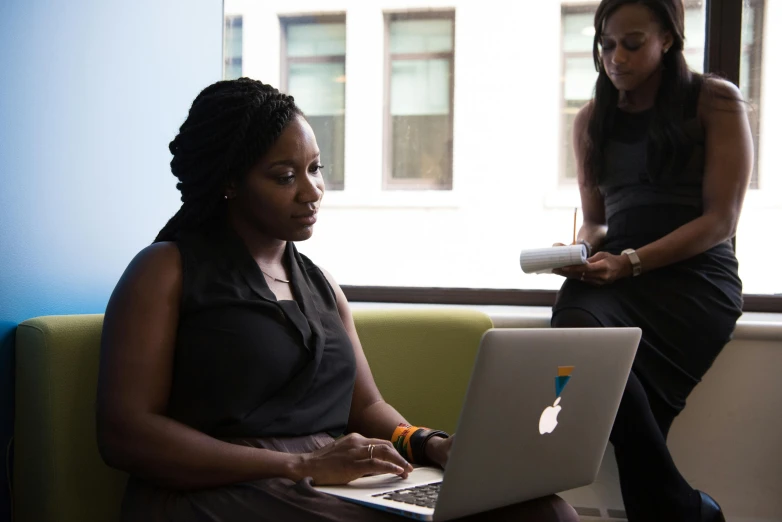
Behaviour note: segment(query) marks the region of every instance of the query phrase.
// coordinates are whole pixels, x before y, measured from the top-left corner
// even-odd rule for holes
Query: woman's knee
[[[603,326],[590,312],[577,308],[566,308],[556,311],[553,315],[551,321],[551,326],[555,328],[584,328],[601,327]]]
[[[580,518],[573,507],[560,497],[556,495],[549,496],[540,498],[526,503],[530,508],[529,517],[520,520],[528,520],[538,522],[579,522]]]
[[[466,522],[573,522],[579,522],[579,517],[573,508],[559,496],[552,495],[508,506],[464,518],[458,520]]]

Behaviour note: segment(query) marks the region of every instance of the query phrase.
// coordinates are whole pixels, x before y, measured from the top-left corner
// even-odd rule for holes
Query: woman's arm
[[[283,476],[297,479],[299,458],[288,454],[224,443],[165,416],[171,385],[172,365],[181,294],[182,269],[178,248],[172,243],[158,243],[144,249],[130,264],[113,292],[106,311],[101,342],[101,357],[97,401],[97,433],[100,453],[108,465],[168,487],[180,489],[204,488],[266,477]]]
[[[587,128],[592,109],[592,101],[580,109],[574,121],[572,138],[577,171],[577,177],[582,205],[583,223],[576,239],[586,241],[591,245],[593,252],[597,251],[604,241],[607,229],[605,216],[604,199],[593,176],[587,177],[586,172],[586,146]]]
[[[594,176],[587,176],[586,153],[587,128],[593,105],[592,100],[579,110],[574,121],[572,137],[577,171],[577,176],[582,206],[583,222],[577,236],[577,242],[587,242],[591,249],[590,256],[598,251],[604,241],[607,230],[605,215],[604,199],[598,188],[597,182]],[[552,270],[555,274],[571,278],[580,278],[584,270],[585,265],[573,265]]]
[[[335,292],[340,318],[351,341],[356,361],[357,371],[348,423],[348,432],[356,432],[365,436],[386,439],[390,439],[397,425],[406,421],[403,416],[390,405],[384,401],[376,385],[358,336],[348,301],[344,293],[331,275],[326,270],[321,269]]]
[[[703,184],[703,215],[677,229],[664,237],[637,250],[644,272],[685,260],[701,253],[734,236],[753,165],[753,146],[749,123],[740,91],[730,82],[719,80],[706,80],[699,102],[699,108],[705,131],[705,168]]]
[[[697,255],[734,236],[753,165],[753,148],[748,119],[740,92],[733,84],[719,80],[706,80],[699,102],[699,112],[705,131],[705,159],[703,187],[703,214],[656,241],[636,249],[643,273],[679,262]],[[583,281],[599,285],[632,275],[632,264],[627,256],[598,252],[581,269],[584,273]]]
[[[353,346],[357,367],[357,372],[348,424],[348,432],[356,432],[368,437],[374,437],[387,440],[391,438],[396,427],[401,423],[407,423],[404,417],[383,399],[376,385],[357,333],[348,301],[344,293],[331,275],[327,271],[321,269],[331,285],[337,298],[337,304],[340,317]],[[444,467],[452,440],[434,437],[429,440],[425,449],[427,457],[434,462]]]

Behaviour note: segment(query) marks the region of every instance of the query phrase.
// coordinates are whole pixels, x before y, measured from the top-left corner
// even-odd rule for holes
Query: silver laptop
[[[364,477],[342,486],[320,486],[315,489],[358,503],[420,520],[444,521],[509,505],[590,484],[596,477],[641,335],[639,328],[557,329],[518,329],[501,328],[488,330],[482,338],[456,431],[456,435],[445,471],[419,466],[405,479],[389,474]]]

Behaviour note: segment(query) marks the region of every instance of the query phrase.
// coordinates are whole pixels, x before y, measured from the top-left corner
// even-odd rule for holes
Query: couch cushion
[[[399,411],[412,424],[454,432],[480,340],[484,332],[492,327],[491,319],[482,312],[466,309],[398,309],[394,310],[355,310],[354,315],[357,330],[376,382],[385,400]]]

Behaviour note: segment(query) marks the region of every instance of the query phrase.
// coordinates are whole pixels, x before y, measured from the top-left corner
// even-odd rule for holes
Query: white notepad
[[[585,264],[587,261],[587,250],[585,245],[581,244],[576,245],[562,246],[534,249],[528,249],[522,250],[520,257],[520,262],[523,272],[528,273],[550,273],[552,269],[574,265]]]

